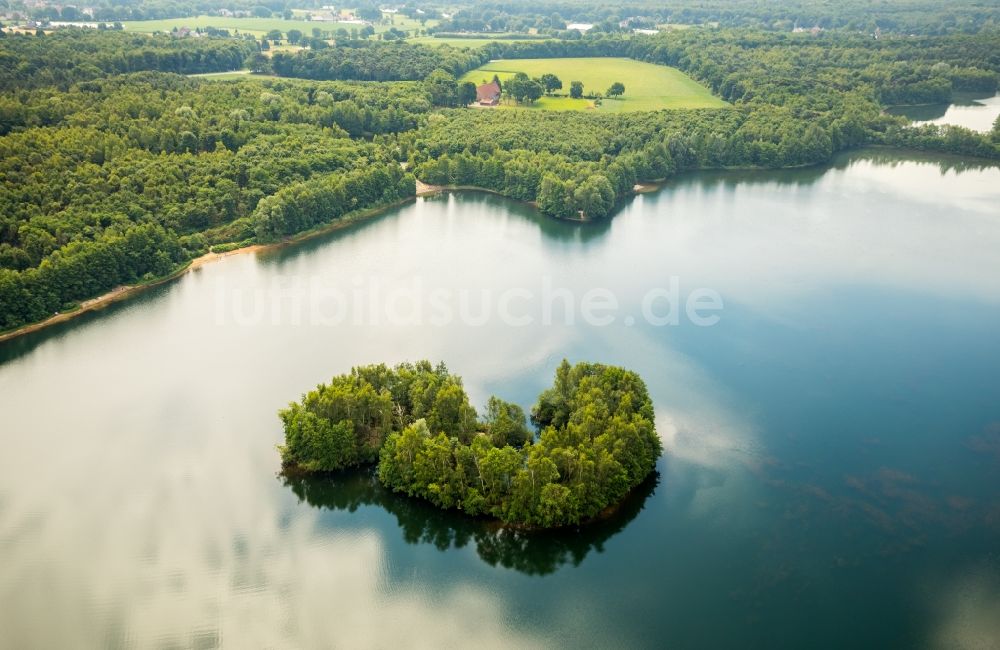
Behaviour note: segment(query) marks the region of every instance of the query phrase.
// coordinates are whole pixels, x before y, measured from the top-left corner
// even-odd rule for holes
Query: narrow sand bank
[[[69,311],[58,313],[46,319],[17,328],[0,334],[0,343],[72,319],[85,313],[103,308],[113,303],[138,294],[145,290],[174,280],[195,269],[229,256],[266,251],[291,245],[326,234],[378,215],[390,209],[404,204],[413,199],[409,197],[400,201],[362,211],[311,230],[300,233],[271,244],[254,244],[221,253],[209,252],[192,260],[180,268],[169,274],[146,283],[119,286],[102,295],[81,302],[78,308]]]
[[[194,269],[227,256],[258,251],[267,247],[259,245],[252,245],[223,253],[207,253],[192,260],[181,268],[166,276],[147,283],[119,286],[102,295],[83,301],[78,308],[70,311],[58,313],[49,318],[0,334],[0,342],[33,332],[52,325],[69,320],[84,313],[102,308],[110,304],[137,294],[145,290],[171,281]]]

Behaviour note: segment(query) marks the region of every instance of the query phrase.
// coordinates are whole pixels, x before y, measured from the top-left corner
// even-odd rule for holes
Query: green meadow
[[[564,84],[559,93],[568,95],[571,81],[581,81],[584,85],[584,94],[597,92],[605,93],[615,81],[625,84],[625,94],[619,99],[604,98],[600,107],[595,108],[592,100],[556,96],[542,98],[528,108],[555,110],[597,110],[603,112],[611,112],[690,108],[716,108],[728,106],[726,102],[712,95],[709,90],[677,69],[623,58],[560,58],[544,59],[496,60],[463,75],[461,80],[479,84],[491,80],[495,73],[502,81],[519,72],[524,72],[533,78],[546,73],[555,74]],[[501,107],[513,107],[518,105],[505,100]]]

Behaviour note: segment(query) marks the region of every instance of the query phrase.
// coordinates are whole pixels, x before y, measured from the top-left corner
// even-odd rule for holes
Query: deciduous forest
[[[481,418],[471,405],[460,380],[443,365],[433,366],[427,361],[390,368],[384,365],[360,367],[317,388],[281,412],[287,442],[281,449],[284,464],[292,470],[333,471],[377,461],[379,481],[390,489],[427,500],[439,507],[539,527],[563,526],[590,520],[620,501],[651,473],[662,448],[655,430],[653,408],[645,386],[635,373],[619,368],[588,363],[570,364],[565,361],[558,367],[554,385],[540,395],[530,417],[541,433],[536,437],[527,427],[525,415],[519,406],[491,397]]]
[[[45,319],[115,287],[160,278],[209,250],[222,251],[255,242],[271,242],[415,195],[415,180],[439,186],[478,186],[536,205],[545,215],[572,219],[605,219],[632,194],[634,185],[697,169],[787,167],[822,164],[841,151],[866,145],[884,145],[990,159],[1000,159],[1000,126],[986,134],[948,125],[915,127],[883,110],[890,105],[948,101],[956,91],[996,92],[1000,67],[1000,31],[968,5],[957,7],[950,28],[881,35],[849,29],[862,8],[845,5],[840,19],[816,17],[828,31],[794,33],[774,25],[765,3],[739,2],[718,27],[665,30],[653,36],[603,28],[570,38],[495,41],[481,47],[461,48],[376,39],[342,42],[261,57],[261,43],[248,35],[189,38],[67,28],[44,34],[4,34],[0,49],[0,331]],[[681,70],[729,104],[723,108],[614,113],[471,109],[470,88],[455,81],[461,74],[496,58],[628,57]],[[271,75],[219,81],[182,75],[240,68],[246,65],[263,66]],[[895,5],[900,25],[924,14],[920,2]],[[567,17],[597,10],[583,4],[574,12],[556,6],[544,10]],[[711,3],[703,3],[687,17],[709,20]],[[833,11],[805,2],[802,13]],[[525,21],[530,9],[514,4]]]

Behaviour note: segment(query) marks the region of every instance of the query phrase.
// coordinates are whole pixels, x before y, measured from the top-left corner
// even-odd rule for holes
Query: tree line
[[[531,412],[531,420],[540,432],[536,436],[529,431],[522,408],[492,396],[481,419],[472,407],[459,378],[449,373],[444,365],[433,366],[427,361],[390,367],[380,365],[355,368],[308,393],[279,413],[284,425],[286,443],[280,450],[286,468],[308,471],[332,471],[377,461],[379,481],[390,489],[427,500],[438,507],[493,517],[508,523],[550,527],[580,524],[619,503],[652,472],[663,448],[655,430],[652,404],[644,383],[634,372],[602,364],[580,363],[572,366],[564,360],[557,370],[554,385],[541,394]]]
[[[533,201],[546,214],[570,218],[600,218],[610,213],[636,182],[655,181],[685,170],[734,167],[779,168],[823,163],[838,151],[867,144],[886,144],[1000,159],[1000,150],[990,136],[955,127],[913,129],[881,110],[887,101],[936,99],[956,86],[994,92],[1000,65],[998,35],[954,36],[879,43],[850,36],[830,37],[829,42],[806,36],[722,30],[715,32],[689,32],[646,38],[597,38],[580,40],[490,44],[486,48],[491,58],[621,56],[679,67],[734,104],[732,108],[617,115],[543,114],[517,111],[450,111],[447,118],[405,135],[417,178],[435,185],[478,185],[520,200]]]
[[[908,127],[905,120],[883,113],[885,102],[943,97],[943,89],[974,88],[989,93],[1000,70],[1000,36],[989,33],[877,40],[846,34],[812,36],[743,30],[685,30],[653,37],[594,36],[577,40],[494,43],[474,51],[384,43],[355,49],[399,53],[389,67],[417,82],[312,81],[287,78],[212,81],[156,71],[157,67],[232,65],[228,58],[211,58],[233,46],[242,57],[245,43],[209,38],[186,41],[72,30],[43,37],[7,37],[0,47],[0,103],[0,331],[39,320],[111,288],[171,269],[214,247],[274,240],[352,213],[411,196],[415,177],[436,185],[478,185],[537,205],[546,214],[570,218],[600,218],[611,213],[639,182],[659,180],[687,170],[734,167],[772,168],[823,163],[840,150],[873,143],[997,159],[1000,155],[1000,136],[953,127]],[[468,104],[472,84],[457,84],[456,73],[491,57],[622,56],[678,67],[733,104],[729,108],[616,114],[449,108]],[[141,266],[122,260],[149,239],[166,253]],[[404,67],[413,51],[423,58],[418,69]],[[173,55],[200,53],[191,63]],[[150,70],[119,74],[143,65]]]
[[[995,29],[1000,25],[996,13],[975,0],[961,0],[944,4],[930,0],[903,0],[874,4],[865,0],[846,0],[832,4],[815,0],[785,0],[779,3],[762,0],[680,0],[666,4],[649,0],[632,0],[618,4],[609,4],[601,0],[548,0],[541,2],[530,0],[490,0],[462,7],[431,29],[437,32],[534,32],[567,38],[568,23],[593,24],[591,32],[618,33],[635,29],[653,29],[660,25],[703,25],[789,32],[796,28],[873,33],[876,28],[886,33],[923,34],[973,33]]]
[[[245,60],[258,49],[256,42],[242,39],[220,38],[178,39],[163,35],[151,35],[80,29],[61,29],[46,35],[11,34],[0,39],[0,92],[5,92],[52,85],[66,90],[72,83],[100,78],[109,75],[143,71],[158,71],[188,74],[234,70],[242,68]]]
[[[271,68],[276,75],[323,80],[353,80],[376,81],[423,80],[435,70],[442,69],[456,77],[485,63],[482,53],[446,46],[429,46],[396,41],[353,41],[332,47],[315,50],[306,50],[293,53],[276,52],[271,59]]]
[[[40,320],[117,286],[165,274],[213,246],[276,238],[413,194],[413,179],[402,176],[397,133],[415,129],[432,106],[420,84],[399,83],[387,88],[367,84],[286,80],[213,82],[148,72],[77,83],[69,92],[50,87],[0,94],[0,221],[0,331]],[[141,265],[120,261],[150,237],[165,253],[159,256],[144,243],[149,258]],[[301,196],[333,187],[340,188],[306,211]],[[264,197],[272,199],[258,210]]]
[[[222,8],[215,0],[142,0],[138,2],[123,3],[118,0],[91,0],[86,5],[94,10],[89,18],[78,6],[55,4],[39,4],[30,9],[29,15],[37,20],[96,21],[126,21],[155,20],[186,17],[209,14],[220,15],[220,9],[246,12],[258,17],[270,17],[275,14],[291,17],[290,7],[299,3],[290,3],[283,0],[227,0]]]

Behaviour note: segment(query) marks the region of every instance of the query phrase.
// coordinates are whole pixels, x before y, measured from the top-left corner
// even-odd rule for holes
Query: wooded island
[[[288,471],[327,472],[377,462],[378,479],[392,490],[428,500],[438,507],[497,518],[506,523],[540,527],[575,525],[593,519],[617,504],[652,472],[663,448],[655,430],[653,407],[644,382],[635,372],[591,362],[571,365],[565,359],[557,370],[554,385],[541,393],[530,415],[540,434],[530,432],[522,408],[492,396],[481,418],[472,406],[459,377],[450,373],[443,363],[434,367],[429,361],[401,364],[391,368],[383,364],[358,367],[323,384],[279,413],[284,424],[285,444],[280,449],[283,464]]]

